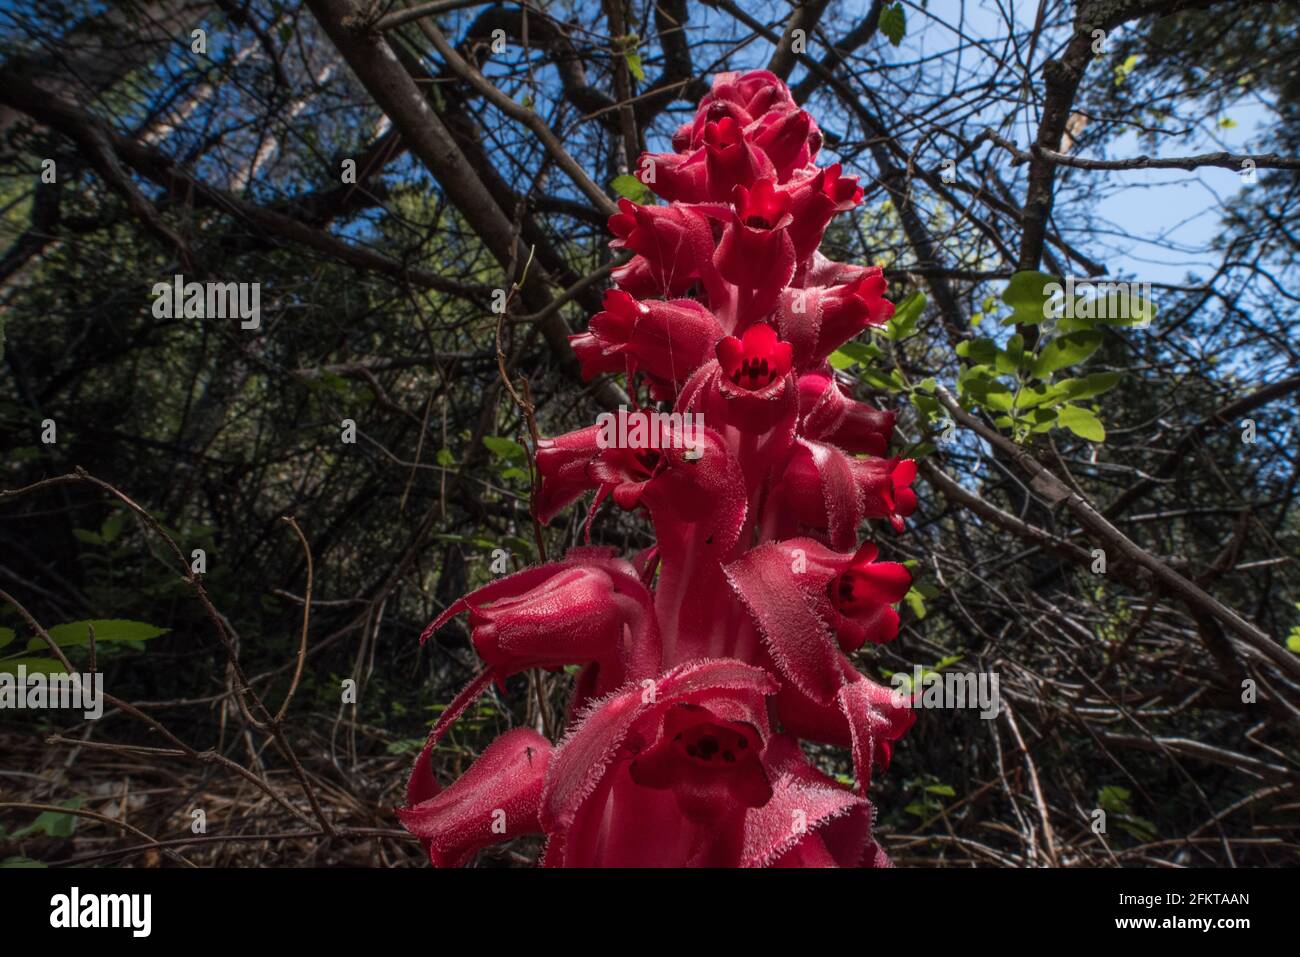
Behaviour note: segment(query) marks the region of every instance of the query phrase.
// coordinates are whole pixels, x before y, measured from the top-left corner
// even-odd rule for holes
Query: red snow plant
[[[649,516],[657,544],[628,561],[606,548],[575,547],[563,559],[500,578],[453,603],[421,637],[463,612],[484,671],[447,707],[415,764],[400,821],[424,842],[435,865],[464,865],[485,845],[531,833],[545,834],[545,866],[883,866],[889,861],[872,837],[872,809],[865,796],[873,766],[883,767],[914,718],[905,701],[857,671],[847,655],[895,637],[909,572],[857,538],[864,519],[884,519],[898,531],[915,506],[913,461],[886,457],[895,415],[860,404],[843,391],[827,359],[839,346],[893,314],[881,269],[829,261],[817,250],[830,219],[862,201],[857,179],[815,164],[822,138],[818,126],[773,73],[720,74],[691,121],[672,136],[673,153],[641,156],[637,171],[667,205],[639,205],[624,199],[609,223],[615,247],[632,253],[587,331],[571,338],[586,377],[617,373],[671,411],[668,442],[611,444],[600,425],[539,442],[537,516],[543,523],[586,493]],[[443,733],[490,684],[529,669],[579,666],[564,736],[557,744],[524,727],[503,734],[453,783],[441,790],[433,777],[430,753]],[[799,739],[849,748],[857,786],[844,786],[806,760]]]

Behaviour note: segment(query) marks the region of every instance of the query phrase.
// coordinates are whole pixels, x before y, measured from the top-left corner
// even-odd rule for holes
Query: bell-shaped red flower
[[[819,370],[801,375],[798,382],[800,401],[800,433],[808,438],[833,444],[847,452],[882,456],[888,447],[897,414],[892,410],[880,411],[846,396],[830,370]]]
[[[577,431],[539,440],[536,457],[541,483],[534,505],[537,518],[545,524],[562,509],[589,490],[599,489],[599,497],[611,494],[621,507],[631,509],[637,506],[646,485],[661,468],[662,458],[658,450],[649,448],[636,449],[608,447],[601,441],[606,429],[600,423]]]
[[[896,532],[903,531],[904,519],[916,511],[917,497],[911,486],[917,474],[917,463],[910,459],[855,459],[852,464],[861,497],[864,516],[870,518],[887,518]]]
[[[749,187],[762,178],[775,178],[776,171],[768,155],[751,143],[741,125],[733,118],[729,116],[706,125],[704,133],[708,199],[725,202],[737,186]]]
[[[687,299],[640,302],[623,290],[611,290],[605,294],[605,310],[591,319],[588,332],[570,336],[570,340],[582,363],[584,379],[612,371],[641,372],[648,378],[653,398],[669,401],[676,397],[678,388],[701,365],[713,356],[714,347],[724,333],[712,312],[696,301]]]
[[[724,337],[716,347],[717,359],[701,367],[679,392],[676,408],[684,412],[696,412],[729,439],[746,474],[746,487],[751,493],[764,478],[772,463],[780,461],[791,440],[798,413],[798,397],[792,372],[790,345],[779,340],[770,326],[760,324],[749,328],[740,338]]]
[[[771,112],[783,114],[797,109],[792,96],[784,83],[770,71],[756,70],[745,74],[723,73],[715,76],[711,90],[701,101],[694,121],[684,125],[674,134],[672,144],[675,151],[684,152],[702,145],[706,124],[730,117],[743,129]]]
[[[789,198],[788,207],[791,214],[791,224],[788,232],[794,247],[796,258],[801,261],[814,253],[821,241],[828,224],[835,215],[853,208],[861,202],[863,191],[855,177],[843,177],[839,163],[823,169],[817,170],[802,180],[793,181],[784,188]]]
[[[778,290],[788,282],[793,273],[796,259],[795,248],[787,229],[793,221],[790,211],[790,198],[777,190],[772,179],[762,179],[751,188],[738,186],[733,190],[731,220],[725,225],[713,259],[722,278],[745,290],[771,289]]]
[[[795,346],[795,364],[801,368],[818,367],[832,352],[867,328],[884,325],[894,313],[893,304],[883,297],[887,285],[879,268],[862,273],[849,283],[828,287],[791,288],[784,290],[778,302],[777,321],[783,337]]]
[[[785,113],[769,113],[757,121],[748,132],[754,143],[768,158],[778,183],[785,183],[795,171],[805,169],[816,151],[814,143],[819,143],[820,135],[814,136],[815,124],[809,114],[802,110],[792,110]]]
[[[911,585],[911,576],[906,567],[897,563],[876,561],[879,550],[873,543],[865,543],[855,554],[852,565],[840,573],[828,586],[828,595],[837,615],[831,625],[836,631],[842,648],[846,651],[854,651],[865,642],[884,643],[896,637],[899,627],[899,616],[892,606],[903,600]]]
[[[768,395],[780,386],[792,367],[792,346],[787,342],[781,341],[771,326],[761,324],[750,327],[740,339],[730,336],[723,338],[717,343],[716,352],[726,390],[733,395],[748,393],[756,395]]]
[[[641,171],[640,177],[655,194],[668,202],[701,203],[713,199],[709,186],[708,169],[705,150],[701,148],[689,153],[642,153],[636,168]]]
[[[417,777],[428,796],[418,796],[409,807],[397,809],[397,816],[405,828],[422,840],[434,866],[462,866],[484,847],[530,833],[541,833],[539,810],[544,778],[552,750],[550,742],[535,731],[520,728],[508,732],[492,743],[450,787],[439,792],[431,776],[426,773]]]
[[[873,563],[877,553],[873,545],[849,554],[833,551],[813,539],[798,538],[759,545],[725,568],[727,578],[762,635],[772,659],[788,682],[804,695],[821,704],[831,703],[844,680],[839,664],[842,646],[857,648],[868,636],[883,642],[893,637],[890,620],[881,617],[880,608],[901,600],[911,582],[906,567],[896,563]],[[892,619],[893,633],[897,632],[897,618]]]
[[[550,837],[544,863],[554,866],[738,866],[743,852],[746,811],[770,800],[771,788],[759,759],[770,735],[765,701],[777,684],[760,668],[729,659],[711,659],[684,664],[644,683],[632,685],[594,705],[561,743],[551,762],[542,798],[541,822]]]
[[[641,206],[623,198],[619,203],[619,212],[610,217],[609,226],[616,238],[609,244],[614,248],[626,248],[642,258],[643,262],[638,268],[645,271],[653,285],[652,295],[679,295],[685,292],[711,268],[712,234],[706,217],[686,206]],[[627,289],[635,295],[641,295],[640,291]]]
[[[863,795],[869,789],[873,768],[886,769],[890,762],[894,745],[915,723],[916,715],[904,698],[891,689],[875,683],[858,673],[843,656],[838,663],[845,680],[830,703],[817,702],[789,683],[784,683],[776,696],[776,710],[783,727],[798,737],[851,749],[858,789]]]

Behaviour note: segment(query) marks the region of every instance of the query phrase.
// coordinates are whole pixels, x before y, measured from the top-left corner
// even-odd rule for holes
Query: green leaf
[[[857,373],[861,379],[874,388],[890,392],[897,392],[902,391],[902,383],[897,379],[898,374],[896,370],[887,376],[869,368],[863,368]]]
[[[639,81],[645,81],[646,76],[639,53],[628,51],[624,56],[625,61],[631,74]]]
[[[1105,325],[1121,327],[1149,325],[1155,318],[1157,311],[1153,302],[1147,297],[1130,286],[1122,295],[1118,291],[1108,292],[1104,300],[1099,294],[1098,303],[1104,303],[1104,309],[1097,308],[1097,312],[1103,312],[1107,315],[1098,315],[1097,320]]]
[[[1046,306],[1049,297],[1046,287],[1050,284],[1059,284],[1059,280],[1054,276],[1038,271],[1019,271],[1011,277],[1006,288],[1001,295],[1002,301],[1011,307],[1013,312],[1005,323],[1029,325],[1040,323],[1047,317]]]
[[[124,517],[122,513],[116,512],[108,517],[101,527],[100,536],[106,544],[114,541],[120,534],[124,525]]]
[[[969,358],[972,362],[982,365],[995,363],[999,354],[999,350],[993,340],[988,338],[976,338],[958,343],[955,351],[960,357]]]
[[[13,641],[16,635],[14,629],[4,627],[0,627],[0,648],[4,647]]]
[[[878,28],[890,41],[892,45],[899,46],[906,33],[906,22],[903,8],[901,3],[894,3],[883,10],[879,17]]]
[[[922,314],[927,301],[925,295],[919,291],[914,291],[902,300],[895,309],[894,313],[885,328],[885,335],[892,341],[900,341],[915,334],[918,320]]]
[[[101,545],[105,544],[103,538],[95,532],[79,528],[74,528],[72,532],[75,538],[85,543],[93,545]]]
[[[1033,364],[1032,371],[1033,377],[1041,379],[1060,369],[1083,361],[1099,348],[1103,340],[1102,334],[1094,331],[1077,331],[1055,338],[1044,347]]]
[[[1017,399],[1017,410],[1025,411],[1037,408],[1041,406],[1051,406],[1063,401],[1068,397],[1061,391],[1060,384],[1052,385],[1032,385],[1023,387]]]
[[[1089,410],[1079,406],[1065,405],[1059,411],[1059,424],[1081,438],[1094,442],[1103,442],[1105,438],[1104,426],[1095,414]]]
[[[925,414],[927,420],[939,417],[941,407],[939,401],[931,396],[928,396],[914,391],[910,397],[912,402],[918,410]]]
[[[19,856],[12,856],[0,861],[0,869],[13,868],[46,868],[47,865],[39,861]]]
[[[830,356],[829,361],[833,368],[837,370],[845,370],[856,364],[867,365],[883,356],[882,350],[874,344],[861,342],[855,340],[846,343]]]
[[[1038,408],[1032,410],[1025,418],[1029,424],[1030,432],[1041,433],[1050,430],[1058,421],[1058,410],[1051,408]]]
[[[1077,399],[1094,397],[1112,389],[1121,380],[1121,372],[1107,372],[1091,374],[1083,378],[1071,378],[1063,380],[1057,383],[1054,388],[1066,399]]]
[[[866,365],[875,360],[883,357],[883,351],[876,345],[855,340],[845,343],[838,351],[842,352],[861,364]]]
[[[1127,813],[1129,809],[1129,800],[1132,794],[1128,789],[1121,786],[1104,786],[1098,792],[1098,803],[1101,808],[1109,813]]]
[[[437,465],[445,468],[454,466],[456,462],[453,454],[449,449],[443,448],[436,453],[435,462]]]
[[[1009,338],[1006,350],[999,350],[994,361],[995,368],[1001,373],[1014,375],[1018,373],[1024,358],[1024,337],[1018,333]]]
[[[1139,59],[1138,55],[1132,54],[1125,59],[1124,63],[1114,66],[1114,82],[1115,86],[1122,86],[1136,65]]]
[[[100,620],[84,620],[54,626],[48,629],[50,636],[63,648],[89,644],[89,627],[93,626],[97,643],[123,641],[145,641],[167,633],[168,629],[137,621],[113,619]],[[35,638],[29,645],[29,650],[45,646],[43,639]]]
[[[614,178],[609,185],[619,195],[634,202],[644,205],[653,203],[653,195],[647,186],[635,176],[628,174],[623,174]]]
[[[959,379],[959,386],[969,398],[987,410],[998,412],[1010,412],[1015,397],[1007,385],[989,374],[987,366],[976,366],[969,369],[967,374]]]
[[[1118,827],[1123,830],[1136,840],[1147,842],[1153,841],[1159,834],[1154,825],[1151,821],[1138,816],[1124,815],[1118,817],[1116,822]]]
[[[845,370],[856,364],[856,360],[844,352],[842,348],[832,353],[828,358],[829,363],[834,370],[841,371]]]
[[[922,593],[913,586],[904,596],[904,600],[917,619],[924,619],[926,615],[925,599]]]
[[[956,797],[956,792],[951,786],[943,784],[939,784],[926,787],[926,792],[931,794],[948,797]]]
[[[77,819],[75,815],[47,811],[41,813],[32,824],[15,832],[11,837],[18,838],[40,832],[50,837],[59,838],[71,837],[75,830]],[[80,808],[85,798],[78,797],[61,803],[61,807],[76,809]]]
[[[508,462],[518,462],[527,460],[527,450],[519,443],[507,437],[495,436],[483,436],[482,443],[497,457]]]

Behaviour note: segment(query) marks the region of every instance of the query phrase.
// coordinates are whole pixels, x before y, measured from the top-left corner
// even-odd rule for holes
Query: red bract
[[[848,657],[867,645],[891,641],[900,629],[896,607],[911,586],[909,570],[858,539],[865,521],[886,522],[899,532],[915,507],[915,462],[885,456],[895,416],[854,400],[826,361],[839,346],[893,315],[880,268],[833,262],[816,250],[831,218],[862,201],[857,179],[813,164],[823,140],[816,124],[773,73],[719,75],[691,121],[675,132],[672,153],[643,155],[636,169],[668,206],[622,202],[609,223],[615,246],[633,252],[587,331],[570,337],[585,376],[624,374],[636,402],[613,417],[617,430],[597,425],[538,442],[535,515],[543,524],[590,491],[587,533],[603,499],[649,517],[656,541],[629,564],[609,549],[573,548],[565,559],[500,578],[454,603],[426,629],[425,638],[462,611],[483,670],[444,711],[414,767],[401,820],[440,866],[463,864],[488,843],[540,832],[548,866],[886,866],[889,861],[872,836],[872,809],[865,797],[874,768],[883,768],[914,718],[906,700],[864,676]],[[497,740],[452,784],[440,792],[432,772],[436,743],[479,695],[518,671],[577,667],[564,735],[554,744],[533,730],[514,729]],[[857,786],[848,788],[807,762],[799,739],[841,746],[851,755]],[[631,418],[653,414],[666,419],[653,444],[640,442]]]

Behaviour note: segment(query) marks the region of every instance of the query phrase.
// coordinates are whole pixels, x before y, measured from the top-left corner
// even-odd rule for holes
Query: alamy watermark
[[[704,413],[671,413],[630,410],[620,405],[618,412],[604,412],[597,417],[597,425],[601,427],[596,442],[599,448],[646,449],[684,449],[694,451],[702,448],[704,440]]]
[[[1043,288],[1047,298],[1044,304],[1044,315],[1050,321],[1060,319],[1094,319],[1130,321],[1141,329],[1150,324],[1154,309],[1150,283],[1080,280],[1067,276],[1063,285],[1058,282],[1046,283]]]
[[[79,887],[73,886],[68,894],[56,894],[51,899],[50,926],[57,929],[98,928],[128,928],[134,937],[148,937],[151,932],[152,895],[147,893],[117,894],[81,893]]]
[[[171,282],[161,281],[153,285],[152,294],[155,298],[152,308],[154,318],[239,318],[241,329],[252,330],[260,327],[260,283],[210,281],[202,283],[196,281],[186,282],[183,275],[177,273]]]
[[[914,709],[978,709],[981,719],[988,720],[995,718],[1000,711],[999,676],[994,672],[940,672],[915,665],[911,674],[896,671],[890,678],[895,706],[900,707],[910,705]]]
[[[27,710],[60,709],[82,710],[85,719],[96,720],[103,715],[103,673],[85,674],[70,673],[48,674],[37,672],[29,674],[25,664],[19,664],[14,672],[0,672],[0,710]]]

